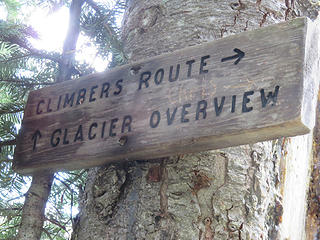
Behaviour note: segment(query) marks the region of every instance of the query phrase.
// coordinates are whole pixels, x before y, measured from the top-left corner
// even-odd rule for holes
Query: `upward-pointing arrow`
[[[234,59],[238,58],[237,59],[234,63],[236,66],[245,55],[245,53],[239,49],[238,48],[234,48],[236,49],[232,50],[238,54],[228,57],[223,58],[222,57],[221,62],[223,62]]]
[[[35,130],[37,131],[33,134],[32,139],[34,141],[33,146],[33,151],[35,151],[36,147],[37,140],[38,136],[40,140],[41,136],[41,134],[39,130]]]

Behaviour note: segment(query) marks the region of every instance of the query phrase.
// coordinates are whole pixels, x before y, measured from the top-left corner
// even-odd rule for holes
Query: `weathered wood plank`
[[[101,74],[95,74],[42,89],[30,93],[15,155],[14,164],[16,171],[27,174],[44,169],[75,169],[91,167],[114,161],[146,159],[219,148],[249,143],[286,136],[291,136],[308,133],[314,124],[317,84],[314,78],[310,76],[310,63],[316,59],[306,60],[306,52],[316,44],[312,39],[311,21],[300,18],[292,21],[236,35],[215,41],[117,68]]]

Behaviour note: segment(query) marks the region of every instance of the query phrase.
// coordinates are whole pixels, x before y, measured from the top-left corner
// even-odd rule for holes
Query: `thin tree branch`
[[[78,174],[68,172],[68,174],[75,176],[72,180],[72,183],[69,179],[65,179],[68,183],[76,186],[75,182],[80,178],[83,176],[86,171],[87,170],[84,170],[82,171]],[[57,180],[61,181],[58,177]],[[58,172],[57,175],[58,175],[60,176]]]
[[[19,42],[9,41],[11,40],[5,39],[9,42],[15,44],[28,51],[30,56],[34,56],[43,58],[48,59],[61,64],[62,62],[60,57],[53,56],[44,52],[30,47],[23,43]]]
[[[23,58],[33,56],[31,55],[33,54],[29,53],[24,55],[12,57],[5,60],[0,61],[0,63],[5,63],[5,64],[11,61],[17,60]]]
[[[113,41],[113,45],[114,44],[116,45],[112,47],[114,47],[119,51],[122,51],[122,47],[118,40],[116,36],[117,35],[113,29],[104,21],[103,20],[103,25],[105,28],[111,39],[112,37]],[[86,0],[86,3],[96,11],[99,16],[103,19],[108,19],[111,13],[105,16],[104,15],[102,12],[102,11],[98,5],[92,0]],[[121,1],[119,0],[114,4],[116,5]]]
[[[83,174],[87,172],[87,169],[83,169],[85,170],[81,170],[80,173],[78,173],[68,172],[69,175],[72,175],[77,177],[78,178],[82,176]]]
[[[1,231],[9,230],[10,229],[19,227],[19,224],[14,225],[10,226],[9,226],[1,229]]]
[[[64,230],[66,231],[68,230],[64,227],[66,226],[61,225],[57,220],[53,219],[52,219],[45,217],[45,220],[50,222]]]
[[[55,205],[52,201],[51,203],[52,203],[54,208],[59,215],[61,219],[62,218],[63,220],[64,216],[60,211]]]
[[[22,207],[18,208],[0,208],[0,211],[21,211],[22,209]]]
[[[51,235],[48,231],[47,229],[43,228],[42,230],[44,231],[50,240],[54,240],[51,236]]]
[[[23,194],[18,196],[14,198],[12,198],[6,201],[8,202],[16,200],[26,196],[27,193],[25,193]]]
[[[12,41],[9,39],[5,39],[11,43],[15,44],[28,51],[29,51],[29,55],[32,56],[32,55],[35,56],[47,59],[54,61],[58,63],[62,63],[60,57],[53,56],[42,51],[32,48],[28,46],[24,43],[22,42],[18,42]]]
[[[61,64],[63,63],[61,59],[61,58],[54,56],[51,55],[41,51],[35,49],[31,49],[30,52],[32,55],[38,57],[48,59],[50,60],[58,63]]]
[[[74,225],[72,212],[73,210],[73,200],[74,202],[73,189],[71,192],[70,208],[70,218],[72,225],[73,227]]]
[[[8,109],[10,110],[1,110],[0,108],[0,115],[7,114],[13,114],[24,111],[24,108],[17,108],[19,109],[12,110]]]
[[[3,226],[7,226],[5,225],[9,224],[12,219],[12,218],[17,217],[21,217],[21,210],[23,209],[18,209],[19,212],[15,214],[6,214],[5,216],[1,215],[3,216],[1,217],[6,217],[6,221],[5,221],[0,224],[1,228]],[[1,211],[3,210],[2,208]]]
[[[93,8],[101,17],[105,17],[107,20],[111,14],[111,13],[105,16],[102,13],[102,11],[100,7],[92,0],[85,0],[87,4]],[[117,0],[115,4],[113,5],[115,6],[119,4],[120,0]]]
[[[12,163],[13,160],[9,158],[3,159],[0,158],[0,163]]]
[[[59,181],[71,192],[72,190],[69,185],[62,180],[60,179],[56,176],[54,176],[55,179]]]
[[[18,85],[27,86],[27,85],[29,86],[33,86],[48,85],[52,85],[56,83],[52,82],[45,82],[37,83],[23,82],[23,80],[11,79],[0,79],[0,82],[4,82],[13,83]],[[34,79],[32,79],[26,78],[28,79],[24,79],[27,80],[34,81]]]
[[[1,141],[0,144],[0,148],[4,146],[11,146],[16,145],[17,141],[16,139],[10,139],[12,140]]]
[[[90,0],[85,0],[87,4],[93,8],[100,16],[101,13],[100,8],[94,1]]]

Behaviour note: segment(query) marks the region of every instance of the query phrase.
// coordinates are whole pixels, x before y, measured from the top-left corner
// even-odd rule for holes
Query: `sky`
[[[62,52],[64,40],[68,29],[69,13],[69,9],[64,6],[53,12],[46,11],[39,7],[31,7],[24,10],[31,13],[25,24],[32,26],[34,30],[38,33],[40,39],[30,39],[30,41],[35,48],[50,51]],[[97,54],[97,49],[92,45],[87,37],[83,35],[80,35],[78,41],[77,49],[76,56],[76,60],[81,63],[85,62],[95,68],[97,72],[105,71],[109,63],[109,60],[104,60],[99,56]],[[2,193],[7,194],[12,201],[19,202],[23,202],[25,198],[20,196],[18,192],[8,190]],[[6,20],[7,14],[5,6],[0,1],[0,20]],[[24,185],[22,191],[26,192],[30,186],[31,178],[26,178],[27,184]],[[46,211],[54,210],[53,205],[48,201]],[[73,206],[72,211],[73,218],[78,213],[78,209]],[[66,205],[64,210],[67,214],[71,214],[70,206]],[[64,178],[64,173],[59,173],[60,180]]]
[[[2,20],[6,19],[7,15],[7,13],[5,9],[4,5],[1,1],[0,4],[0,19]]]
[[[36,6],[24,6],[21,8],[25,10],[27,17],[25,24],[32,26],[39,35],[39,40],[33,39],[30,40],[35,48],[50,51],[62,52],[63,44],[68,28],[69,14],[69,10],[67,7],[63,6],[53,11],[46,10],[42,7]],[[110,59],[102,59],[98,54],[98,50],[90,42],[89,38],[80,33],[80,35],[77,44],[77,51],[75,57],[79,63],[85,63],[94,68],[97,72],[101,72],[107,69]],[[0,2],[0,19],[5,20],[7,16],[6,8],[2,2]],[[97,3],[102,2],[111,6],[113,6],[115,1],[113,0],[96,0]],[[119,26],[121,23],[121,18],[116,22]]]
[[[30,17],[29,24],[38,32],[40,39],[38,40],[32,39],[31,41],[34,46],[39,49],[44,49],[48,51],[57,51],[61,52],[62,50],[63,42],[67,32],[69,15],[68,17],[68,9],[63,7],[57,11],[50,14],[43,10],[39,8],[35,8],[35,10]]]
[[[37,6],[22,6],[20,14],[28,16],[24,22],[27,25],[31,26],[39,34],[39,39],[30,39],[31,44],[37,49],[41,50],[62,52],[63,44],[67,33],[69,20],[69,9],[66,7],[61,7],[52,12],[41,7]],[[93,67],[97,72],[101,72],[107,69],[110,59],[105,60],[98,56],[98,50],[91,44],[89,39],[85,36],[80,34],[77,44],[76,59],[79,63],[86,63]],[[24,201],[24,197],[20,195],[21,193],[15,191],[5,190],[5,193],[12,202],[18,202],[22,203]],[[64,212],[74,218],[78,212],[77,206],[70,209],[70,205],[64,205]],[[0,20],[7,20],[7,13],[4,4],[0,0]],[[25,178],[26,182],[22,189],[22,192],[27,192],[31,183],[31,178]],[[54,212],[54,205],[49,200],[46,207],[46,212]],[[96,0],[96,3],[100,1],[106,4],[107,2],[111,6],[114,4],[115,0]],[[62,171],[56,175],[63,180],[67,177]],[[118,25],[120,25],[121,19],[118,19]],[[20,125],[16,127],[20,129]]]
[[[63,44],[68,29],[69,13],[69,9],[65,7],[62,7],[55,12],[49,13],[40,8],[35,8],[30,18],[28,23],[34,28],[39,35],[40,38],[37,40],[32,38],[31,42],[36,49],[41,49],[49,51],[55,51],[62,52]],[[77,45],[76,59],[78,61],[81,63],[85,62],[95,68],[99,72],[104,71],[108,65],[108,61],[104,61],[102,58],[97,55],[98,53],[96,48],[90,44],[88,44],[89,40],[86,36],[80,34]]]

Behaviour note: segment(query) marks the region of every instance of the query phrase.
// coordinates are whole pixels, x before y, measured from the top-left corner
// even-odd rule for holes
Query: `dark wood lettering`
[[[179,76],[180,68],[180,64],[177,64],[176,69],[175,77],[173,79],[172,75],[173,71],[173,66],[170,66],[169,77],[169,82],[173,82],[177,80]]]
[[[79,125],[79,126],[74,139],[74,142],[79,141],[77,140],[83,141],[83,136],[82,125]]]
[[[94,85],[96,86],[92,86],[90,90],[89,101],[90,102],[92,102],[96,100],[97,99],[92,96],[95,94],[95,89],[99,88],[98,87],[98,85]]]
[[[60,108],[61,100],[62,99],[62,95],[60,95],[59,98],[57,106],[57,112]]]
[[[106,121],[104,121],[102,125],[101,134],[101,138],[104,138],[105,127],[106,125]]]
[[[103,98],[104,95],[106,99],[109,95],[110,83],[108,82],[104,82],[106,83],[103,83],[101,91],[100,98]]]
[[[209,58],[210,58],[210,55],[206,55],[206,56],[201,57],[200,66],[199,74],[209,73],[208,72],[208,70],[202,69],[208,64],[204,61]]]
[[[86,90],[87,89],[83,88],[79,90],[77,99],[76,104],[77,105],[82,104],[85,100]]]
[[[207,106],[207,102],[206,100],[202,100],[198,102],[196,112],[196,116],[195,120],[199,120],[200,113],[202,113],[202,118],[205,119],[206,119],[207,114],[206,111]]]
[[[40,110],[40,105],[45,103],[45,101],[44,100],[40,100],[37,106],[36,113],[39,114],[40,114],[44,111]]]
[[[233,95],[232,98],[232,104],[231,109],[231,113],[234,113],[235,112],[236,102],[236,95]]]
[[[184,123],[189,122],[189,119],[185,118],[185,116],[190,112],[186,110],[188,109],[187,108],[191,107],[191,104],[189,103],[185,104],[184,104],[182,108],[181,117],[181,123]]]
[[[163,82],[164,74],[164,69],[160,68],[160,70],[159,68],[155,74],[154,81],[156,84],[157,85],[161,84],[162,80]],[[160,78],[159,76],[160,74]]]
[[[232,50],[238,54],[232,56],[226,57],[221,59],[221,62],[229,61],[230,60],[237,59],[234,63],[234,65],[237,65],[240,61],[245,55],[245,52],[244,52],[237,48],[234,48],[234,50]]]
[[[186,63],[188,66],[187,77],[191,77],[192,69],[192,64],[195,63],[195,60],[193,59],[186,62]]]
[[[60,130],[62,129],[57,129],[52,133],[51,137],[51,141],[50,142],[52,147],[54,147],[58,146],[58,145],[60,141],[60,137],[56,137],[55,139],[55,135],[58,133],[60,135],[62,131]]]
[[[225,97],[224,95],[221,99],[220,106],[218,102],[218,98],[216,96],[214,99],[214,104],[216,116],[219,116],[221,113],[224,105]]]
[[[93,128],[97,128],[98,126],[99,125],[95,122],[91,124],[89,128],[88,137],[89,140],[93,140],[96,136],[96,134],[95,132],[92,136],[92,130]]]
[[[262,89],[260,90],[261,98],[262,108],[266,107],[266,105],[272,101],[273,103],[270,105],[273,106],[276,104],[277,100],[277,98],[279,90],[279,88],[281,87],[277,86],[276,85],[274,93],[270,91],[271,92],[268,92],[267,98],[265,95],[264,89]]]
[[[117,133],[113,132],[114,131],[112,130],[116,128],[116,124],[118,120],[118,118],[113,118],[115,119],[112,119],[110,123],[109,136],[112,137],[116,136],[116,134]]]
[[[52,112],[52,109],[50,107],[51,102],[51,98],[48,99],[47,112]]]
[[[118,90],[114,91],[114,95],[119,95],[121,93],[123,86],[122,88],[123,79],[121,79],[117,81],[116,84],[117,89]]]
[[[127,127],[127,132],[131,132],[131,128],[132,118],[130,115],[126,115],[123,120],[121,131],[121,133],[125,133],[124,132]]]
[[[151,128],[156,128],[159,124],[161,119],[160,112],[158,111],[154,111],[151,115],[150,119],[149,124]],[[154,121],[154,119],[156,116],[156,121]]]
[[[35,172],[47,169],[51,171],[61,170],[83,169],[115,162],[142,160],[203,151],[268,140],[276,138],[305,134],[314,128],[317,88],[313,75],[320,75],[318,67],[305,64],[305,54],[318,45],[318,41],[313,41],[320,30],[310,20],[295,18],[292,23],[287,22],[254,31],[233,36],[150,58],[141,59],[137,62],[114,68],[103,73],[96,73],[56,84],[30,92],[26,107],[14,158],[16,171],[31,175]],[[316,56],[311,54],[310,61],[317,61]],[[37,130],[41,131],[42,138],[36,134]],[[277,44],[273,43],[272,38],[277,39]]]
[[[141,73],[140,77],[139,86],[139,90],[143,89],[142,88],[143,83],[147,89],[149,86],[148,80],[151,78],[151,73],[150,71],[146,71],[146,72]]]
[[[248,107],[247,105],[250,101],[251,100],[247,97],[254,94],[254,91],[248,91],[244,93],[243,98],[242,106],[242,110],[243,114],[245,112],[249,112],[253,110],[253,107],[252,106]]]
[[[67,93],[66,92],[63,108],[65,108],[68,104],[71,108],[73,105],[75,92],[73,92],[69,98],[69,94]]]
[[[172,124],[174,120],[177,110],[177,107],[175,107],[171,115],[170,113],[170,109],[168,108],[166,112],[167,118],[167,122],[168,126]]]

